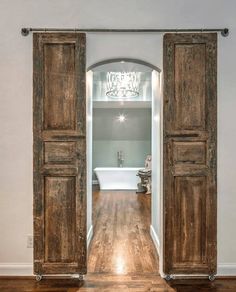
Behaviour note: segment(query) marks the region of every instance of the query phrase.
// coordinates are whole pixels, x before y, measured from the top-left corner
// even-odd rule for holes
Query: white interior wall
[[[159,255],[159,262],[160,272],[162,276],[162,260],[163,256],[162,249],[162,222],[161,218],[162,214],[162,202],[161,204],[162,196],[161,180],[162,172],[162,160],[161,151],[162,135],[161,129],[162,115],[161,90],[161,86],[160,79],[161,81],[161,76],[159,72],[153,71],[152,74],[152,186],[151,209],[151,220],[150,233]]]
[[[236,214],[235,209],[236,203],[235,186],[236,174],[234,170],[236,162],[235,144],[236,140],[236,127],[235,118],[236,98],[235,74],[236,62],[236,20],[235,16],[236,0],[181,0],[177,1],[173,0],[119,0],[115,1],[103,0],[43,0],[39,1],[27,0],[0,0],[0,9],[0,127],[1,131],[0,152],[1,169],[0,176],[0,232],[1,236],[0,247],[0,274],[33,273],[31,268],[33,255],[32,249],[26,249],[26,234],[32,234],[32,199],[33,193],[32,178],[32,35],[23,38],[20,34],[20,28],[24,26],[39,27],[71,27],[142,28],[154,27],[159,28],[230,27],[230,34],[226,39],[219,35],[218,50],[218,270],[220,274],[236,274],[236,234],[232,229],[232,222],[236,222]],[[162,68],[162,34],[88,34],[87,39],[87,65],[109,58],[126,57],[142,59]]]
[[[87,246],[88,248],[93,235],[92,211],[92,175],[93,171],[92,162],[92,156],[93,134],[93,85],[93,72],[89,71],[86,75],[87,94],[86,105],[86,139],[87,137],[86,143],[86,147],[87,169]]]

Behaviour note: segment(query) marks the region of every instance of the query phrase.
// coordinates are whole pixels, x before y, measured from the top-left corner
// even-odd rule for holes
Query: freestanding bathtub
[[[98,179],[101,191],[102,190],[133,190],[137,189],[137,184],[140,180],[138,176],[136,176],[138,170],[145,168],[143,167],[98,167],[94,169],[94,170]]]

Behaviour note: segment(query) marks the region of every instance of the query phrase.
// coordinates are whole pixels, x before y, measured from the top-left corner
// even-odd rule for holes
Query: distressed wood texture
[[[216,274],[216,242],[217,208],[216,165],[217,105],[216,83],[217,71],[217,34],[165,34],[164,40],[164,173],[164,273],[169,274]]]
[[[34,101],[33,107],[34,117],[34,237],[34,274],[61,274],[86,273],[86,152],[86,107],[85,74],[86,70],[85,61],[85,34],[42,33],[33,35],[34,48],[33,55],[34,65],[33,69]]]

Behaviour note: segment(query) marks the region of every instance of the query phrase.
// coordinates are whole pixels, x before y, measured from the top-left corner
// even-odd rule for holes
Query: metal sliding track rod
[[[76,29],[68,28],[69,29],[63,28],[22,28],[20,33],[24,36],[28,36],[30,32],[77,32],[98,33],[162,33],[173,32],[177,33],[186,32],[218,32],[222,33],[220,34],[225,37],[229,35],[229,29],[227,28],[199,29],[98,29],[94,28],[88,29],[84,29],[74,28]]]

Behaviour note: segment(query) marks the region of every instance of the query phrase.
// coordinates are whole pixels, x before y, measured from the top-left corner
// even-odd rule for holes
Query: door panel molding
[[[86,274],[86,255],[87,251],[86,236],[86,90],[85,77],[86,72],[85,59],[85,47],[86,43],[85,34],[79,33],[35,33],[33,37],[33,115],[34,155],[34,264],[34,274],[70,274],[75,273]]]
[[[216,246],[217,210],[216,164],[217,134],[217,91],[216,87],[217,71],[217,34],[165,34],[164,39],[164,83],[163,128],[163,160],[164,230],[164,274],[216,274],[217,254]]]

